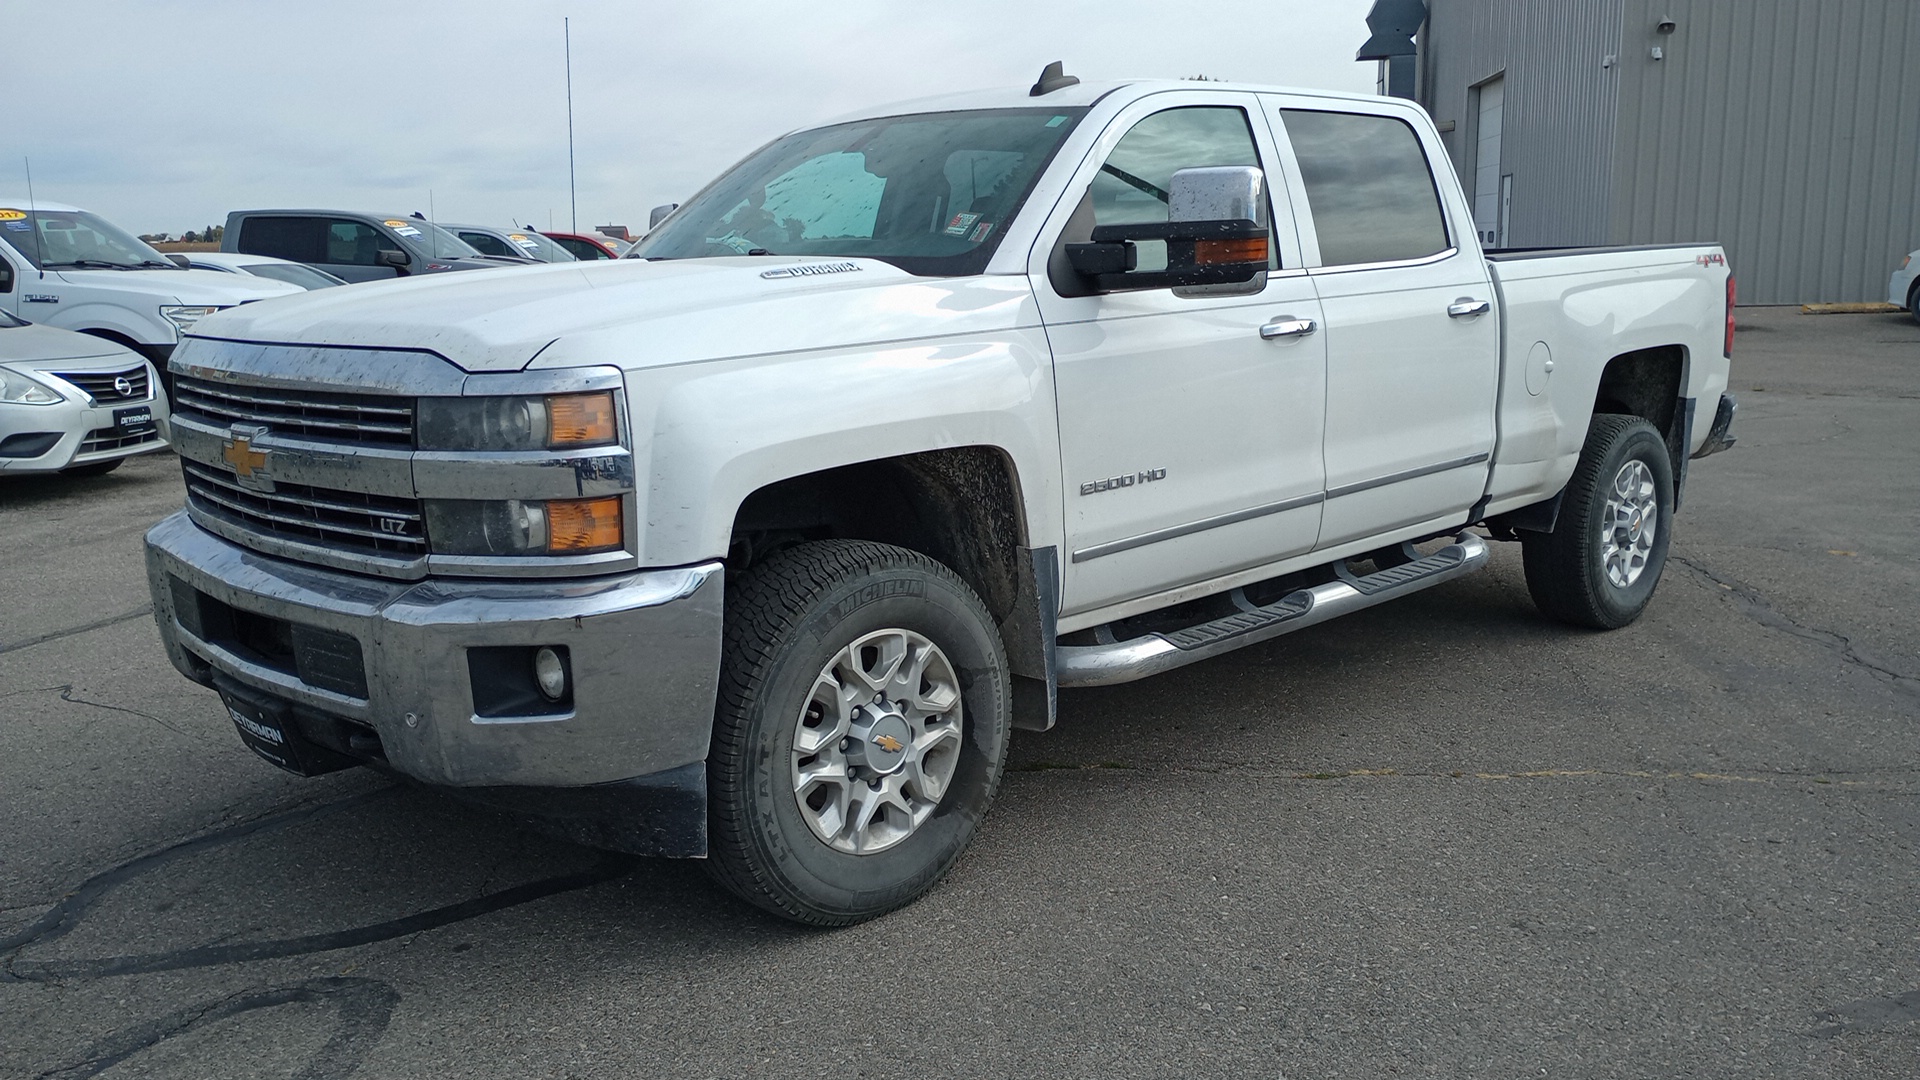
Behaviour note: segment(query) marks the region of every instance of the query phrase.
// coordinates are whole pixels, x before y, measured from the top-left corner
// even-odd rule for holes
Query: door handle
[[[1448,306],[1447,311],[1449,317],[1456,318],[1475,316],[1487,313],[1490,309],[1490,302],[1485,300],[1476,300],[1469,297],[1463,297]]]
[[[1289,316],[1282,316],[1262,325],[1259,330],[1260,337],[1265,340],[1272,340],[1280,338],[1302,336],[1313,333],[1318,327],[1313,319],[1300,319]]]

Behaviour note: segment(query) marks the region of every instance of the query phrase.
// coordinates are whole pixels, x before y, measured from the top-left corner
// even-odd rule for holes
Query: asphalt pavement
[[[177,461],[156,454],[99,479],[0,479],[0,1077],[1050,1077],[1917,1077],[1920,1069],[1920,373],[1920,326],[1904,315],[1802,316],[1792,309],[1742,309],[1734,367],[1738,447],[1693,466],[1665,580],[1644,619],[1613,634],[1572,631],[1535,615],[1510,544],[1480,574],[1268,644],[1130,686],[1066,693],[1056,731],[1016,734],[1000,801],[951,877],[915,906],[852,930],[810,931],[773,921],[718,891],[694,863],[612,857],[542,837],[363,769],[301,781],[246,752],[214,696],[171,670],[149,616],[138,538],[182,501]]]

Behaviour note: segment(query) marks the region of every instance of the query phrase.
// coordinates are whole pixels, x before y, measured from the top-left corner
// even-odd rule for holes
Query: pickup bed
[[[640,853],[704,857],[720,882],[775,914],[815,924],[853,923],[907,903],[939,881],[993,801],[1011,728],[1049,728],[1059,688],[1135,680],[1441,583],[1484,564],[1491,539],[1519,542],[1533,599],[1549,617],[1600,629],[1632,623],[1659,581],[1690,461],[1730,445],[1731,278],[1717,246],[1483,254],[1439,136],[1421,110],[1391,99],[1208,83],[1079,84],[1053,70],[1030,90],[972,94],[876,110],[775,140],[684,203],[625,259],[332,290],[208,317],[175,354],[174,438],[187,479],[188,505],[147,536],[156,619],[176,667],[219,691],[243,741],[300,774],[368,764],[515,809],[583,841]]]

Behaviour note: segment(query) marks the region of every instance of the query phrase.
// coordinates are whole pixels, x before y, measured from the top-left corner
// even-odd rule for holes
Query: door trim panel
[[[1329,496],[1323,492],[1297,497],[1232,512],[1076,550],[1072,553],[1071,561],[1077,564],[1104,556],[1257,518],[1313,505],[1324,501]]]

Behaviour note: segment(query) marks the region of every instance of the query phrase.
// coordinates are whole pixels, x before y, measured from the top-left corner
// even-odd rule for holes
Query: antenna
[[[44,261],[38,216],[37,198],[34,193],[31,175],[30,158],[23,156],[29,193],[28,220],[31,234],[34,239],[35,261],[39,271],[39,279],[44,280],[45,274]]]
[[[429,208],[428,221],[430,226],[429,233],[431,237],[431,249],[434,253],[433,258],[438,259],[442,257],[438,249],[438,236],[437,219],[434,204],[433,190],[429,188]]]
[[[571,213],[571,231],[578,233],[577,212],[577,195],[574,150],[573,116],[571,88],[570,31],[570,19],[563,19],[563,30],[565,45],[566,69],[566,86],[569,153],[569,178]]]

